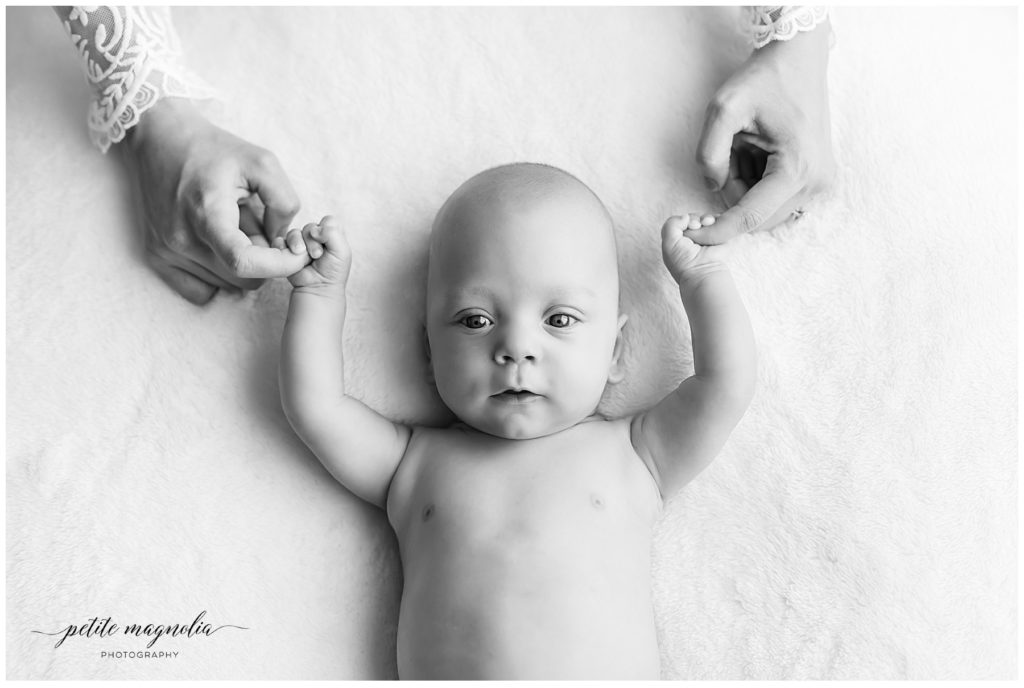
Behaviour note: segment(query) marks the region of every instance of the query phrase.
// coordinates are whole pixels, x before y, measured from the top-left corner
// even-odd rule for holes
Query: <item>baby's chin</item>
[[[585,417],[568,422],[550,423],[538,422],[520,418],[506,419],[500,421],[460,418],[461,422],[482,433],[503,439],[512,440],[531,440],[553,435],[570,428],[585,420]]]

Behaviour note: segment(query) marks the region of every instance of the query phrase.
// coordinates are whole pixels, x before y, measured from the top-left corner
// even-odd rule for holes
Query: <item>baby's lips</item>
[[[542,396],[536,390],[528,386],[512,383],[505,383],[500,386],[495,388],[496,390],[492,396],[498,396],[502,394],[520,392],[533,394],[538,396]]]
[[[543,395],[538,394],[526,389],[517,390],[511,389],[507,389],[495,394],[490,397],[501,402],[517,404],[522,404],[529,403],[538,399],[542,398]]]

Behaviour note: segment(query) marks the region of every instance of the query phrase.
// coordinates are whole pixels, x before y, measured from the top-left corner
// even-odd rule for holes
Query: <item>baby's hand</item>
[[[685,216],[673,216],[666,221],[662,229],[662,242],[663,260],[673,277],[681,286],[686,282],[694,282],[711,272],[727,269],[721,259],[724,246],[703,246],[695,243],[683,233],[687,230],[694,230],[715,224],[715,216],[708,214],[700,215],[691,213]]]
[[[290,283],[297,289],[312,289],[320,287],[343,287],[347,282],[351,266],[351,251],[343,231],[336,219],[331,216],[325,216],[319,224],[308,223],[302,230],[294,229],[290,230],[286,237],[279,237],[274,240],[273,246],[281,250],[289,250],[294,254],[307,253],[312,260],[304,268],[288,277]]]

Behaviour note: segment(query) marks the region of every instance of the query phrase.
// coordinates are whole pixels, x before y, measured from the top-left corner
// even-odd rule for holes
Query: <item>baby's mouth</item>
[[[523,404],[532,402],[542,397],[539,395],[524,389],[514,389],[510,388],[490,397],[507,403],[516,404]]]

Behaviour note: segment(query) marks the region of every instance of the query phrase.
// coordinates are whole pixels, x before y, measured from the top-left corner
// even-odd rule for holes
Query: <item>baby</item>
[[[610,419],[596,412],[606,385],[623,380],[622,332],[628,318],[620,312],[616,249],[612,220],[596,194],[570,174],[543,164],[512,164],[481,172],[458,188],[437,214],[430,239],[426,323],[430,364],[439,395],[460,421],[446,428],[410,427],[389,421],[345,393],[341,348],[351,254],[340,226],[330,216],[276,241],[278,249],[309,253],[312,262],[289,279],[294,287],[282,343],[281,384],[284,410],[292,426],[337,480],[358,496],[385,509],[399,541],[404,580],[397,639],[399,675],[404,679],[659,679],[660,668],[651,592],[650,552],[653,526],[665,498],[678,491],[713,459],[748,406],[753,390],[756,364],[751,326],[728,270],[715,256],[719,248],[694,245],[684,232],[714,221],[712,217],[669,218],[662,230],[663,259],[677,284],[691,325],[695,374],[652,408],[632,418]]]

